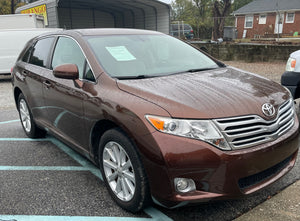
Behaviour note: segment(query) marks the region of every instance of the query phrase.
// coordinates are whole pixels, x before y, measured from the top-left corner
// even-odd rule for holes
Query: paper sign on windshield
[[[125,46],[117,46],[115,47],[105,47],[110,54],[118,61],[129,61],[136,60],[136,59],[128,50]]]

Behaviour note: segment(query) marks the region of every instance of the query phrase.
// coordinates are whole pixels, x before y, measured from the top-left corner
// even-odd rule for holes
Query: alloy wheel
[[[19,103],[19,108],[21,119],[22,124],[25,130],[25,131],[29,133],[31,130],[31,119],[30,114],[26,101],[23,99],[21,99]]]
[[[133,198],[135,191],[136,184],[136,180],[134,171],[133,166],[130,159],[128,155],[122,146],[116,142],[110,141],[105,146],[103,152],[103,167],[106,179],[111,189],[116,196],[121,200],[127,202]]]

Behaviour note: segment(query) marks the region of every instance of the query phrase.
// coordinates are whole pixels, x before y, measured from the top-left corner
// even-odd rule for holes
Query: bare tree
[[[193,18],[193,24],[195,29],[196,27],[196,32],[194,36],[198,38],[200,38],[200,31],[201,27],[203,27],[207,25],[205,24],[207,19],[205,15],[207,14],[206,11],[208,8],[208,7],[210,0],[192,0],[193,4],[195,8],[195,14]]]
[[[213,16],[214,24],[212,36],[213,40],[217,40],[219,38],[223,38],[224,29],[225,21],[226,16],[229,14],[231,6],[231,1],[233,0],[215,0],[213,6]]]

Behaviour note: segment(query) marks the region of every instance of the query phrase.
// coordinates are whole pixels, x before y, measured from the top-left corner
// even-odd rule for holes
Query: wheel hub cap
[[[25,100],[23,99],[21,99],[19,103],[19,108],[21,121],[24,128],[26,132],[30,132],[31,128],[31,120],[29,110]]]
[[[113,192],[120,200],[125,201],[129,201],[133,198],[135,191],[136,182],[134,170],[130,159],[127,153],[123,147],[119,144],[115,142],[111,141],[106,144],[103,151],[103,164],[104,174],[107,181],[110,187]]]

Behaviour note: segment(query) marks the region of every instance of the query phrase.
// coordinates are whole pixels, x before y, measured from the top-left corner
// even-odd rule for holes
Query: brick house
[[[274,37],[280,35],[280,37],[289,36],[293,36],[297,31],[300,36],[300,0],[255,0],[237,10],[232,13],[235,17],[235,25],[237,29],[238,33],[237,38],[247,38],[270,37]]]

